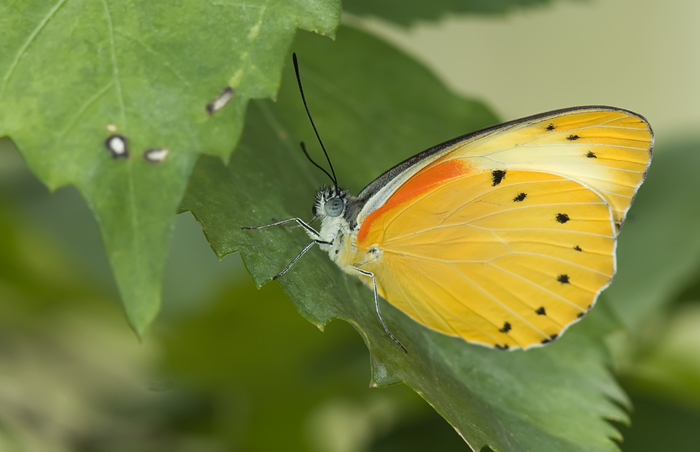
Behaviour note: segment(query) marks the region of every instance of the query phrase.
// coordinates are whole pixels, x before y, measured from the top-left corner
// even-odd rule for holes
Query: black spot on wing
[[[566,139],[570,141],[574,141],[579,139],[580,137],[577,135],[571,134],[573,135],[568,136]]]
[[[539,307],[535,312],[539,315],[546,315],[546,312],[544,307]]]
[[[499,344],[494,344],[494,347],[499,350],[508,350],[509,348],[510,347],[506,344],[501,345]]]
[[[523,192],[514,197],[513,201],[516,202],[522,202],[527,196],[527,194]]]
[[[501,183],[501,181],[505,178],[506,174],[506,170],[494,170],[492,173],[492,186],[496,186]]]
[[[550,131],[555,129],[555,126],[554,125],[550,123],[546,128],[546,130]]]
[[[587,158],[597,158],[596,154],[593,151],[589,151],[586,155]]]
[[[557,339],[558,337],[558,335],[556,334],[554,334],[550,336],[550,338],[545,339],[541,341],[542,344],[546,344],[551,342]]]
[[[582,312],[578,314],[577,317],[577,318],[581,318],[585,316],[586,313]]]
[[[503,326],[499,331],[503,333],[506,333],[512,329],[512,327],[510,323],[509,322],[505,322]]]
[[[556,219],[559,223],[563,224],[569,221],[570,219],[568,215],[564,213],[559,213],[556,215]]]
[[[557,281],[558,281],[563,284],[567,284],[571,281],[569,281],[569,276],[565,274],[562,274],[557,277]]]
[[[581,246],[579,246],[578,245],[574,247],[574,250],[581,252],[583,250],[579,247]]]

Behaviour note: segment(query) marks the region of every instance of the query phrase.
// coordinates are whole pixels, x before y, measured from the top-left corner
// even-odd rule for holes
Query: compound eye
[[[341,215],[343,211],[344,205],[343,201],[339,197],[335,197],[328,200],[324,205],[324,209],[327,215],[331,217],[337,217]]]

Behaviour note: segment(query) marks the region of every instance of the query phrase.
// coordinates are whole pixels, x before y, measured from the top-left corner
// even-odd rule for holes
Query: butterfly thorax
[[[356,266],[366,260],[363,255],[367,253],[357,248],[356,239],[358,228],[356,217],[362,206],[362,202],[357,198],[351,195],[345,190],[334,187],[328,187],[324,186],[317,191],[313,208],[313,215],[321,220],[321,227],[319,234],[321,240],[331,244],[321,244],[320,248],[329,253],[330,258],[344,270],[350,272],[352,266]]]

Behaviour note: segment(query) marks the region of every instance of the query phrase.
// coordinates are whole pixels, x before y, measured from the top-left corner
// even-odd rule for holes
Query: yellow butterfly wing
[[[447,154],[448,159],[469,158],[472,163],[496,169],[543,171],[558,174],[585,184],[599,193],[612,208],[614,221],[621,223],[634,195],[645,177],[650,160],[653,135],[650,127],[645,119],[628,111],[595,107],[582,108],[537,117],[524,122],[516,122],[506,128],[498,129],[455,145]]]
[[[375,258],[354,264],[376,275],[379,294],[419,323],[443,333],[498,348],[530,347],[554,340],[569,325],[583,316],[614,276],[616,232],[644,176],[650,160],[653,135],[646,120],[629,112],[602,107],[585,107],[541,115],[498,126],[437,147],[395,172],[373,193],[358,216],[359,229],[355,244],[360,254],[372,249]]]

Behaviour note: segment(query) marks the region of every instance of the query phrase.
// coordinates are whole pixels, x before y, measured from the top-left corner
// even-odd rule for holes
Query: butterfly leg
[[[382,316],[379,305],[379,300],[377,288],[376,279],[374,273],[355,267],[353,267],[358,273],[372,278],[375,306],[379,319],[385,331],[395,344],[399,346],[407,354],[407,350],[397,338],[391,333],[386,324]]]
[[[332,245],[332,242],[329,242],[321,240],[314,240],[306,246],[284,269],[272,278],[274,280],[278,279],[288,271],[312,246],[319,244],[318,245],[326,244],[324,245]]]
[[[310,225],[300,218],[296,217],[291,218],[264,225],[251,227],[243,227],[240,229],[247,230],[257,230],[275,226],[284,225],[291,222],[296,222],[300,226],[304,228],[313,238],[320,238],[320,234]]]
[[[294,224],[285,224],[281,226],[288,229],[291,229],[304,228],[298,223]],[[311,220],[306,222],[307,225],[310,225],[319,218],[314,216]],[[279,221],[279,219],[274,217],[273,216],[272,221],[275,222]]]

